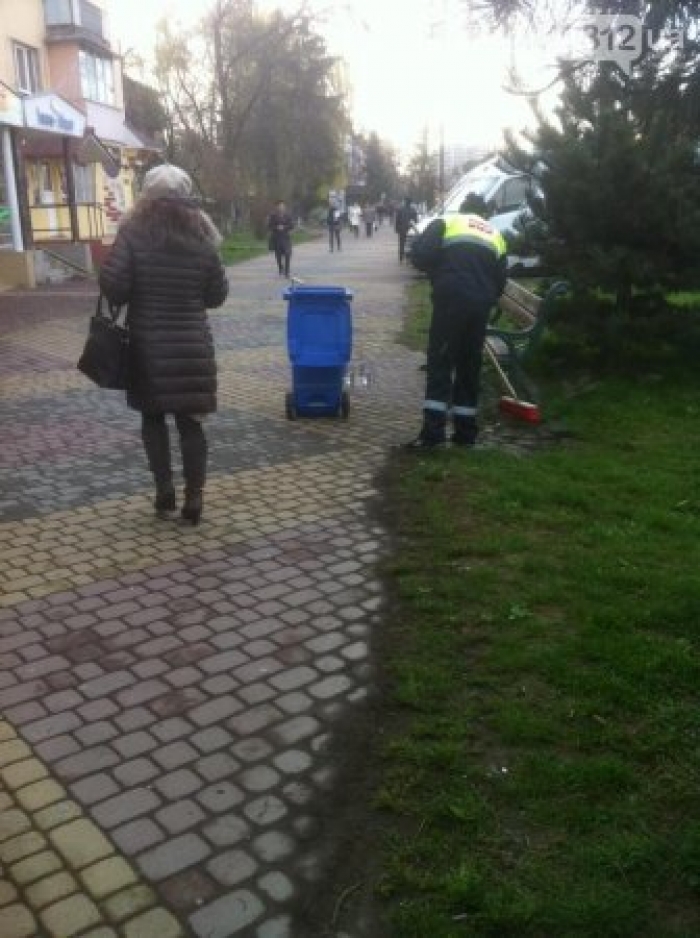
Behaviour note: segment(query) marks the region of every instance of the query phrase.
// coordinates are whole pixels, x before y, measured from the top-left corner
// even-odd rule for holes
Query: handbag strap
[[[116,324],[121,312],[126,307],[115,304],[108,300],[106,296],[100,291],[97,301],[96,310],[96,316],[104,318],[109,318],[115,324]],[[107,305],[108,311],[108,315],[105,315],[104,309],[104,305]],[[127,325],[126,320],[124,325]]]

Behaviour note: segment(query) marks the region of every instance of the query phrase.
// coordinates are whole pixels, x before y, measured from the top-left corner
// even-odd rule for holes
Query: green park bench
[[[538,296],[517,282],[509,279],[489,322],[486,339],[490,348],[506,371],[522,375],[524,365],[545,332],[550,312],[557,298],[567,293],[570,287],[564,282],[557,282],[550,287],[544,296]],[[508,325],[503,323],[504,318],[508,320]]]

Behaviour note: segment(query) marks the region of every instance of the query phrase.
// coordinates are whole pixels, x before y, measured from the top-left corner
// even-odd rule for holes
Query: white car
[[[447,194],[443,202],[432,211],[422,217],[409,233],[406,246],[406,254],[410,258],[412,240],[424,231],[433,220],[457,213],[464,199],[471,194],[481,197],[486,204],[488,211],[488,221],[507,238],[517,234],[516,222],[527,217],[530,212],[527,199],[535,184],[531,176],[506,169],[501,161],[496,157],[474,168],[463,176]],[[508,269],[513,273],[536,268],[539,263],[538,258],[508,255]]]

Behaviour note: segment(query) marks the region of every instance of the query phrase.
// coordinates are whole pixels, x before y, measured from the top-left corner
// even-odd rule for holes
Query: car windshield
[[[434,211],[435,215],[458,211],[461,204],[468,195],[472,194],[486,198],[487,194],[492,190],[494,186],[502,177],[495,175],[487,175],[461,181],[448,192],[443,202]]]

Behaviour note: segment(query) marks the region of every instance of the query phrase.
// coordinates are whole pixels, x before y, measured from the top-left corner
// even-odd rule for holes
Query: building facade
[[[0,0],[0,286],[31,285],[60,277],[65,270],[88,271],[113,238],[120,218],[133,204],[138,169],[155,155],[153,146],[127,126],[125,119],[121,62],[108,32],[108,0]]]

